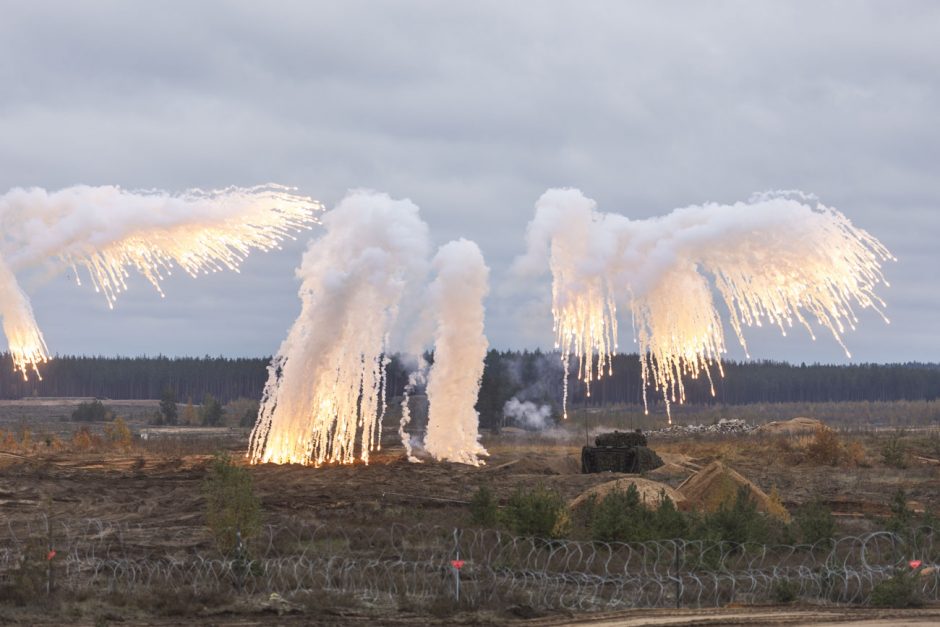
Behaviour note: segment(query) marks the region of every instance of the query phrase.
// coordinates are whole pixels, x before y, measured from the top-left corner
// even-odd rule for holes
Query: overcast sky
[[[360,2],[122,2],[0,2],[0,192],[21,185],[55,189],[79,183],[176,190],[277,182],[295,186],[331,207],[351,188],[366,187],[414,200],[430,227],[435,246],[460,236],[477,241],[492,269],[493,291],[487,303],[487,334],[498,348],[550,347],[549,280],[522,293],[505,284],[509,264],[523,249],[524,230],[539,195],[548,187],[577,186],[603,210],[640,218],[707,201],[732,202],[769,188],[810,191],[882,240],[900,260],[887,266],[890,327],[870,313],[847,339],[856,361],[940,361],[940,245],[940,121],[940,3],[934,2]],[[59,353],[268,355],[275,352],[299,310],[295,273],[305,241],[276,254],[251,256],[240,275],[215,275],[195,281],[179,276],[168,282],[164,301],[139,278],[111,313],[103,298],[63,274],[50,280],[23,280],[51,350]],[[845,357],[833,340],[767,332],[749,335],[754,358],[841,363]]]

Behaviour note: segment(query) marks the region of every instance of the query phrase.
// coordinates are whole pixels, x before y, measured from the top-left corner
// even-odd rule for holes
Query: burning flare
[[[130,192],[114,186],[75,186],[51,193],[39,188],[12,190],[0,197],[0,314],[15,368],[25,374],[49,358],[45,343],[32,315],[28,299],[17,284],[14,272],[46,264],[72,267],[80,284],[80,267],[87,273],[97,292],[102,292],[112,308],[117,296],[126,289],[130,268],[136,269],[163,295],[161,283],[176,264],[192,276],[227,269],[238,271],[239,265],[252,250],[268,251],[316,222],[316,213],[323,209],[319,203],[281,186],[271,185],[248,188],[231,188],[215,191],[191,190],[175,196],[162,191]]]
[[[249,457],[252,463],[295,463],[318,466],[328,462],[353,463],[357,458],[368,463],[370,452],[380,448],[381,425],[386,406],[386,356],[390,334],[407,287],[421,284],[426,270],[428,247],[427,227],[418,215],[418,208],[408,200],[396,201],[385,195],[362,191],[349,194],[335,209],[324,215],[325,236],[311,242],[298,273],[303,280],[300,292],[303,308],[270,367],[258,419],[251,435]]]
[[[527,232],[527,253],[516,263],[524,270],[548,264],[553,275],[552,306],[557,347],[561,350],[567,376],[569,357],[576,354],[579,364],[578,377],[588,385],[610,368],[611,357],[617,348],[617,304],[625,305],[632,312],[634,333],[641,359],[645,407],[650,386],[662,395],[669,415],[670,403],[685,401],[684,377],[723,375],[720,358],[726,351],[723,325],[712,296],[717,291],[730,313],[729,320],[738,342],[747,350],[743,329],[766,322],[779,327],[784,335],[797,322],[815,339],[812,322],[829,331],[849,357],[842,335],[857,323],[856,309],[872,308],[884,317],[885,303],[874,293],[877,285],[885,282],[880,264],[895,257],[875,238],[852,225],[843,214],[800,192],[758,194],[748,202],[730,205],[708,204],[679,209],[664,217],[632,221],[622,216],[597,212],[595,203],[574,189],[548,190],[538,202]]]

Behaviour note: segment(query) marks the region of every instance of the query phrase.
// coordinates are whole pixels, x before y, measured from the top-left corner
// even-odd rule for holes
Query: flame
[[[684,379],[706,376],[714,397],[714,374],[724,377],[720,358],[726,351],[723,323],[713,300],[713,290],[720,295],[729,314],[729,322],[740,345],[747,351],[743,328],[768,323],[778,327],[785,337],[795,322],[806,329],[815,340],[812,322],[827,330],[850,358],[843,336],[858,323],[855,309],[874,309],[886,321],[884,301],[875,294],[875,288],[885,281],[881,268],[884,261],[895,260],[886,247],[839,212],[818,203],[806,204],[812,197],[770,194],[730,206],[712,205],[682,209],[661,218],[634,221],[594,211],[594,203],[570,190],[551,190],[540,201],[536,218],[530,226],[530,237],[544,227],[550,242],[550,266],[553,277],[553,312],[555,339],[565,365],[564,401],[566,405],[568,366],[573,355],[579,362],[578,377],[587,384],[609,372],[617,344],[617,301],[628,302],[640,355],[644,406],[648,414],[648,389],[661,393],[671,424],[671,404],[686,401]],[[538,248],[538,238],[531,239],[529,248]]]
[[[192,277],[228,269],[237,272],[240,264],[252,250],[270,251],[316,222],[316,213],[323,207],[312,199],[294,194],[290,188],[271,185],[248,188],[232,188],[210,192],[191,190],[175,197],[162,192],[130,193],[115,187],[76,187],[49,194],[42,190],[13,190],[0,198],[0,222],[13,250],[9,258],[18,260],[17,267],[30,267],[55,257],[74,269],[80,285],[79,268],[85,268],[96,291],[102,293],[112,309],[119,294],[127,289],[129,269],[136,269],[164,297],[161,284],[177,265]],[[9,264],[0,257],[0,313],[15,369],[27,377],[29,370],[39,373],[39,366],[49,360],[48,350],[25,293],[20,288]],[[103,222],[96,212],[93,219],[83,219],[91,210],[105,215]]]
[[[325,233],[309,245],[297,274],[304,279],[299,292],[303,307],[271,364],[257,420],[251,435],[248,456],[251,463],[293,463],[316,466],[332,463],[351,464],[357,461],[368,463],[372,452],[380,448],[382,420],[386,410],[387,383],[386,379],[387,347],[406,290],[425,274],[427,251],[427,228],[413,203],[370,191],[351,192],[338,206],[324,216]]]
[[[25,381],[28,377],[28,372],[32,369],[39,377],[39,366],[47,362],[49,358],[48,350],[42,334],[36,322],[28,299],[17,283],[5,260],[0,256],[0,315],[12,358],[15,371],[21,371]]]

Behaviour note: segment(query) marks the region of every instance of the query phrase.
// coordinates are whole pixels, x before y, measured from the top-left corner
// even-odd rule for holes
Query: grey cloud
[[[601,210],[641,218],[709,200],[731,202],[765,189],[798,188],[813,192],[886,242],[901,261],[887,268],[893,287],[885,292],[894,324],[886,328],[873,316],[848,338],[854,354],[868,360],[938,359],[940,343],[931,320],[940,302],[936,280],[938,219],[940,127],[934,120],[940,101],[940,6],[928,2],[706,3],[549,2],[545,3],[329,2],[7,3],[0,33],[0,188],[34,184],[54,188],[81,182],[175,189],[277,181],[297,186],[331,206],[351,187],[369,187],[417,202],[437,244],[462,236],[478,241],[498,285],[523,245],[524,229],[539,195],[548,187],[575,185],[597,201]],[[274,352],[298,308],[294,273],[302,245],[274,255],[251,258],[242,276],[171,282],[165,302],[137,288],[109,314],[89,290],[77,291],[60,277],[29,290],[53,350],[73,352]],[[504,347],[547,345],[551,338],[545,281],[522,292],[495,289],[488,300],[488,332],[492,345]],[[842,361],[839,347],[768,334],[753,339],[755,356],[810,361]]]

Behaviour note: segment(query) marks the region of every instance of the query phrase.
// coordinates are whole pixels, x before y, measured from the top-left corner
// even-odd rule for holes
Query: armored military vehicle
[[[664,462],[656,453],[647,446],[647,439],[638,428],[635,432],[624,432],[616,431],[597,435],[595,439],[595,446],[586,446],[582,448],[582,473],[614,472],[623,473],[642,473],[662,466]]]

